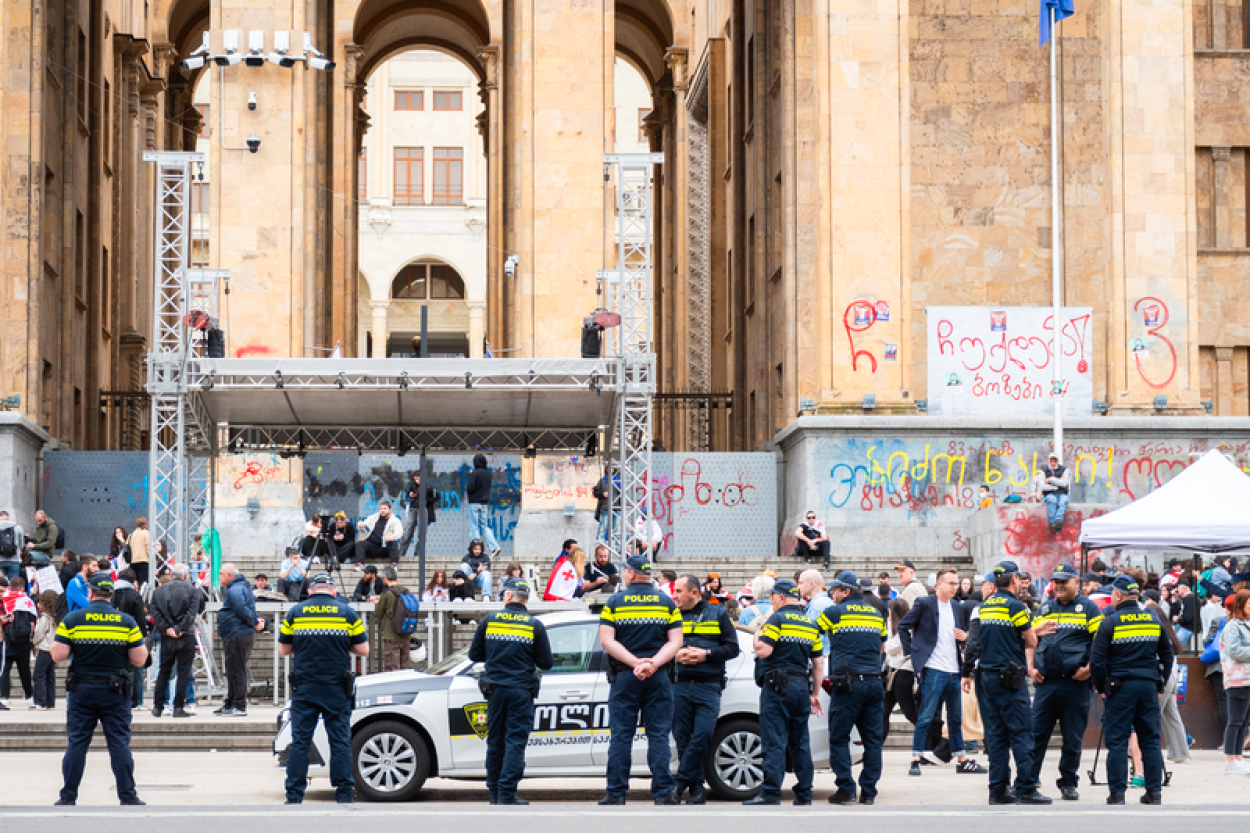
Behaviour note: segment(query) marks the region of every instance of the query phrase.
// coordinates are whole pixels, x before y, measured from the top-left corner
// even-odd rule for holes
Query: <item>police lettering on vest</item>
[[[823,643],[819,628],[796,606],[786,606],[771,615],[761,630],[759,636],[760,641],[773,646],[773,651],[769,656],[757,661],[757,677],[774,670],[783,670],[801,675],[807,675],[811,659],[823,657]]]
[[[54,640],[71,647],[71,669],[83,680],[105,678],[131,668],[128,653],[131,648],[145,646],[143,635],[133,617],[118,611],[105,601],[92,601],[86,608],[69,612],[57,627]]]
[[[1004,670],[1013,664],[1022,669],[1027,667],[1023,640],[1020,635],[1032,628],[1032,621],[1027,607],[1010,591],[998,589],[980,607],[980,666],[982,670]]]
[[[306,601],[291,608],[284,618],[279,631],[279,643],[293,645],[295,670],[300,682],[338,684],[350,667],[350,646],[367,642],[368,638],[359,615],[347,602],[325,594],[315,594]]]
[[[498,686],[530,689],[533,685],[535,667],[546,671],[552,667],[553,661],[545,625],[527,612],[523,605],[514,602],[507,604],[503,610],[490,613],[482,619],[471,643],[468,657],[475,662],[485,662],[485,682]]]
[[[641,659],[653,657],[666,643],[669,631],[682,628],[681,611],[669,596],[648,584],[638,583],[620,591],[611,597],[602,609],[600,623],[614,629],[617,641],[634,656]],[[610,662],[615,670],[625,670],[625,666],[613,658]]]

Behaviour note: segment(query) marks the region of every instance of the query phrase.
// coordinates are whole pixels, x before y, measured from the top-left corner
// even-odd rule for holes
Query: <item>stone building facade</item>
[[[807,409],[824,414],[863,412],[863,395],[873,394],[877,412],[912,414],[927,396],[924,309],[936,305],[1048,305],[1052,257],[1061,258],[1064,304],[1093,307],[1093,394],[1114,415],[1156,414],[1156,396],[1168,396],[1168,414],[1246,415],[1250,409],[1247,199],[1250,98],[1243,9],[1225,2],[1121,0],[1079,7],[1059,38],[1063,233],[1059,253],[1051,250],[1048,51],[1038,48],[1036,5],[1008,0],[551,0],[345,0],[316,4],[283,0],[35,0],[9,4],[3,26],[4,263],[0,328],[0,395],[21,394],[20,413],[74,448],[142,447],[139,392],[150,329],[153,183],[143,150],[193,148],[201,129],[191,90],[212,71],[209,107],[219,136],[210,157],[209,266],[231,270],[230,355],[314,356],[338,343],[348,355],[361,351],[360,251],[369,228],[358,196],[359,155],[372,120],[360,107],[368,79],[383,62],[407,49],[430,48],[455,56],[474,76],[469,101],[484,148],[485,287],[480,330],[504,356],[576,356],[581,319],[597,305],[594,279],[608,249],[602,157],[634,123],[620,124],[613,86],[618,57],[632,64],[646,81],[652,103],[643,128],[651,148],[667,156],[657,175],[656,343],[664,393],[730,392],[733,408],[727,430],[710,432],[696,420],[664,431],[668,448],[758,448]],[[279,31],[298,49],[305,37],[337,65],[331,74],[299,64],[178,69],[206,37],[217,55],[233,30],[245,51],[253,31],[271,52]],[[892,316],[858,331],[846,319],[855,304],[887,302]],[[1139,337],[1152,345],[1145,358],[1129,350]],[[254,154],[242,142],[254,132],[262,141]],[[504,274],[507,255],[519,258],[514,275]]]

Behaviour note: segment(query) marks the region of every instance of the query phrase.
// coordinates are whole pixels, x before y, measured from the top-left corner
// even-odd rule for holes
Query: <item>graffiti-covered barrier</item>
[[[785,458],[785,505],[780,546],[783,552],[793,550],[793,534],[807,509],[815,509],[830,530],[835,555],[841,551],[849,558],[897,559],[912,556],[969,556],[969,522],[978,505],[978,486],[987,484],[995,506],[1004,511],[1001,553],[987,553],[984,558],[1010,558],[1040,565],[1060,558],[1079,558],[1078,528],[1084,514],[1121,506],[1161,486],[1211,448],[1223,451],[1244,470],[1250,472],[1250,419],[1199,417],[1109,417],[1068,420],[1061,458],[1072,474],[1071,503],[1063,532],[1057,536],[1024,505],[1003,504],[1008,495],[1028,496],[1031,481],[1053,448],[1050,422],[905,417],[854,417],[802,417],[775,439]]]

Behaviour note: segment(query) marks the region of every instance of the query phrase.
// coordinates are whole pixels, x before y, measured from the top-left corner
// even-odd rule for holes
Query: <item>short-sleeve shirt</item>
[[[649,583],[636,583],[614,594],[602,608],[600,624],[614,628],[617,641],[634,656],[641,659],[655,656],[667,641],[670,631],[682,629],[682,617],[680,609],[670,597]],[[614,660],[610,660],[617,669],[623,667]]]
[[[1053,620],[1058,628],[1055,632],[1039,638],[1035,664],[1046,677],[1057,677],[1086,663],[1091,645],[1104,616],[1098,605],[1083,595],[1077,595],[1073,600],[1065,604],[1056,598],[1047,601],[1038,610],[1033,622],[1039,624]]]
[[[807,674],[811,659],[822,657],[824,646],[820,631],[799,606],[786,605],[771,614],[758,634],[760,641],[773,647],[773,651],[768,657],[758,660],[759,671],[765,673],[775,670],[784,670],[801,675]]]
[[[131,667],[128,653],[131,648],[144,646],[144,637],[134,618],[119,611],[105,601],[93,601],[85,608],[69,612],[57,627],[54,641],[71,646],[71,669],[83,680],[106,678]]]
[[[326,594],[320,593],[289,609],[281,625],[278,638],[279,643],[293,645],[295,670],[301,684],[305,682],[338,684],[350,666],[350,646],[366,643],[368,638],[359,615],[347,602]]]
[[[846,665],[852,674],[876,674],[881,672],[881,646],[889,636],[886,622],[877,607],[864,599],[862,594],[852,594],[842,602],[827,608],[818,617],[816,624],[821,630],[829,634],[830,650],[830,669],[839,669]]]
[[[1028,609],[1012,592],[1000,589],[995,591],[979,609],[980,629],[980,667],[984,670],[1005,670],[1011,663],[1025,669],[1026,663],[1023,633],[1032,628],[1032,619]]]

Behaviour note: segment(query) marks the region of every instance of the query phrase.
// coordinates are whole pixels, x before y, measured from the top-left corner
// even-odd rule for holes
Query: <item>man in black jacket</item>
[[[411,476],[411,482],[405,492],[404,497],[405,514],[403,535],[399,544],[399,556],[405,556],[408,551],[409,544],[413,542],[419,523],[419,513],[416,509],[420,496],[421,476],[420,472],[413,472]],[[440,497],[440,493],[431,484],[427,484],[424,502],[427,515],[427,528],[436,522],[435,506]]]
[[[674,600],[682,612],[683,644],[676,657],[672,729],[678,752],[679,767],[675,777],[674,803],[679,802],[683,791],[689,789],[688,804],[706,804],[706,791],[703,781],[705,759],[720,711],[721,695],[724,686],[726,662],[738,656],[740,649],[736,630],[723,605],[710,605],[702,600],[702,590],[698,577],[687,575],[676,579]]]
[[[155,689],[153,715],[159,718],[162,714],[172,669],[177,666],[177,677],[173,697],[173,717],[191,717],[185,709],[185,698],[191,676],[196,647],[193,631],[201,594],[188,580],[188,567],[179,562],[171,567],[173,579],[155,590],[150,601],[154,630],[161,638],[160,663]]]
[[[363,574],[352,594],[352,600],[356,602],[366,601],[373,602],[377,600],[386,589],[386,585],[379,576],[377,567],[373,565],[366,565],[363,569]]]
[[[131,566],[118,573],[114,588],[112,606],[121,612],[133,617],[146,640],[150,631],[148,611],[141,594],[137,589],[138,583],[137,575]],[[131,666],[129,670],[132,677],[132,706],[137,709],[143,707],[143,668]]]
[[[469,512],[470,534],[472,539],[480,539],[485,542],[489,555],[496,556],[500,550],[497,540],[489,524],[490,516],[490,502],[493,477],[491,470],[487,466],[486,456],[479,453],[473,457],[473,469],[466,481],[465,489]]]

